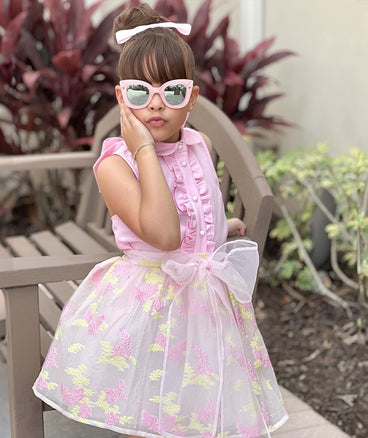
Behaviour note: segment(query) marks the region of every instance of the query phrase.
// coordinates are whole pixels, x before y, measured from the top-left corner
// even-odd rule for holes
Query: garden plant
[[[263,151],[258,154],[258,159],[268,181],[275,193],[279,217],[270,233],[270,238],[279,243],[279,256],[266,264],[264,276],[274,284],[285,280],[299,291],[307,290],[317,292],[327,297],[333,304],[342,305],[349,313],[351,308],[359,308],[361,317],[357,321],[358,327],[362,328],[364,315],[368,308],[368,219],[367,215],[368,197],[368,154],[358,149],[351,149],[349,154],[338,157],[331,156],[327,144],[319,143],[313,147],[305,150],[300,149],[291,151],[277,159],[273,151]],[[311,253],[313,248],[312,222],[317,208],[327,219],[328,224],[325,228],[330,244],[330,257],[328,269],[332,280],[329,286],[323,280],[312,259]],[[326,190],[334,200],[334,209],[326,203],[322,194]]]

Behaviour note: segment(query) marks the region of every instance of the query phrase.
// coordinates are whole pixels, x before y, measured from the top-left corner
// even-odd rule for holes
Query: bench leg
[[[38,285],[10,288],[4,290],[6,306],[6,322],[8,362],[9,396],[11,431],[11,438],[44,438],[42,401],[33,395],[32,386],[40,370],[41,361],[40,346],[40,331],[38,293]]]

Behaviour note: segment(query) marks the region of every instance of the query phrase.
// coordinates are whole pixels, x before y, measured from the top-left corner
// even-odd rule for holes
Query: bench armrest
[[[73,152],[65,153],[24,155],[6,156],[0,156],[0,171],[32,170],[37,169],[87,168],[91,168],[97,158],[95,153],[91,151],[87,151],[83,152]]]
[[[121,252],[108,253],[110,254],[92,255],[52,256],[26,257],[18,257],[0,260],[0,288],[9,288],[51,282],[78,280],[84,278],[94,265],[108,258],[121,255]]]

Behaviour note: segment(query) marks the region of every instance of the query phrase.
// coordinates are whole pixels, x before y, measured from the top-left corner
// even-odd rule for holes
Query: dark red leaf
[[[259,64],[259,68],[262,68],[270,64],[278,61],[286,57],[291,56],[295,56],[296,54],[295,52],[291,51],[279,51],[281,52],[277,52],[263,59]]]
[[[6,28],[8,23],[8,14],[5,5],[5,1],[0,1],[0,25],[1,27]]]
[[[57,114],[57,118],[59,122],[61,128],[64,129],[68,126],[70,118],[71,118],[72,114],[72,108],[70,107],[65,107]]]
[[[68,48],[68,12],[66,7],[66,3],[63,2],[63,0],[43,0],[45,5],[49,12],[50,16],[50,21],[54,29],[55,37],[55,53],[59,52]]]
[[[108,41],[111,34],[113,20],[121,10],[121,5],[111,12],[104,18],[96,29],[92,33],[90,39],[86,48],[83,54],[83,64],[93,64],[97,56],[105,52],[109,45]]]
[[[36,82],[37,82],[42,73],[42,71],[28,71],[23,74],[23,80],[25,84],[29,89],[30,91],[34,91],[35,89]]]
[[[92,136],[93,137],[89,136],[91,137],[82,137],[75,140],[74,140],[73,144],[73,148],[77,147],[75,146],[80,146],[87,145],[91,146],[93,142],[94,137]]]
[[[37,48],[37,42],[34,37],[27,29],[23,29],[20,36],[18,43],[17,52],[17,57],[23,60],[27,65],[32,67],[35,70],[40,70],[46,68],[47,64],[41,55],[40,51]]]
[[[242,83],[237,83],[239,84],[233,83],[235,84],[227,85],[225,91],[225,92],[223,96],[223,102],[222,109],[227,115],[231,117],[233,113],[237,110],[240,98],[241,98],[242,94]]]
[[[35,92],[33,86],[34,88],[38,84],[42,85],[46,89],[51,90],[58,97],[60,93],[60,82],[61,78],[55,71],[49,68],[47,68],[36,72],[32,71],[26,71],[23,75],[23,80],[26,85],[29,84],[31,93]],[[41,96],[45,97],[44,95]]]
[[[187,22],[187,9],[185,4],[183,0],[158,0],[154,8],[157,13],[166,18],[170,21],[181,22]]]
[[[262,57],[267,50],[271,47],[275,40],[275,36],[274,36],[260,42],[254,49],[255,52],[257,57]]]
[[[82,54],[80,50],[71,50],[67,51],[62,51],[60,52],[52,58],[52,63],[56,68],[65,73],[71,76],[75,75],[78,70],[79,70],[82,57]]]
[[[249,115],[250,113],[252,114],[252,118],[256,118],[261,116],[263,113],[268,103],[285,95],[282,93],[276,93],[271,95],[270,95],[258,100],[256,99],[251,99],[249,103],[249,105],[246,111],[244,111],[244,114]]]
[[[85,83],[89,82],[90,78],[95,74],[98,69],[98,66],[94,65],[85,65],[82,70],[82,79]]]
[[[16,54],[15,53],[20,32],[24,22],[27,16],[27,12],[21,12],[13,19],[9,23],[2,38],[1,43],[1,52],[5,59],[9,59]]]
[[[191,37],[192,41],[197,38],[205,36],[210,20],[209,16],[212,0],[205,0],[202,4],[198,9],[196,13],[192,24]]]
[[[9,8],[10,18],[12,18],[19,14],[23,11],[23,0],[10,0],[9,3]]]
[[[85,0],[71,0],[69,9],[67,12],[67,18],[69,25],[69,31],[73,38],[75,43],[77,33],[82,26],[83,28],[83,22],[86,17],[87,13],[85,6]],[[87,22],[89,17],[88,16]]]
[[[8,139],[5,139],[3,132],[0,127],[0,153],[10,155],[18,155],[22,153],[22,152],[19,147]]]
[[[207,46],[210,48],[213,44],[216,39],[217,38],[221,36],[224,40],[227,38],[227,31],[229,23],[229,16],[225,16],[221,21],[216,27],[208,39]]]
[[[74,37],[74,44],[75,48],[81,49],[86,47],[90,38],[90,34],[93,29],[92,16],[99,7],[103,2],[103,0],[98,1],[91,6],[87,9],[84,9],[84,0],[79,0],[76,2],[76,6],[79,5],[78,9],[75,13],[76,16],[80,15],[79,19],[74,18],[75,22],[70,24],[72,33],[72,26],[76,29],[73,33]],[[73,11],[70,11],[70,16],[73,16]]]

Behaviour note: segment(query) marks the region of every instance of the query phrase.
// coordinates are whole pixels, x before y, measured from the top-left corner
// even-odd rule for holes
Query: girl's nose
[[[161,110],[164,108],[164,104],[159,94],[157,93],[155,93],[149,105],[150,109],[153,110],[157,110],[155,111]]]

